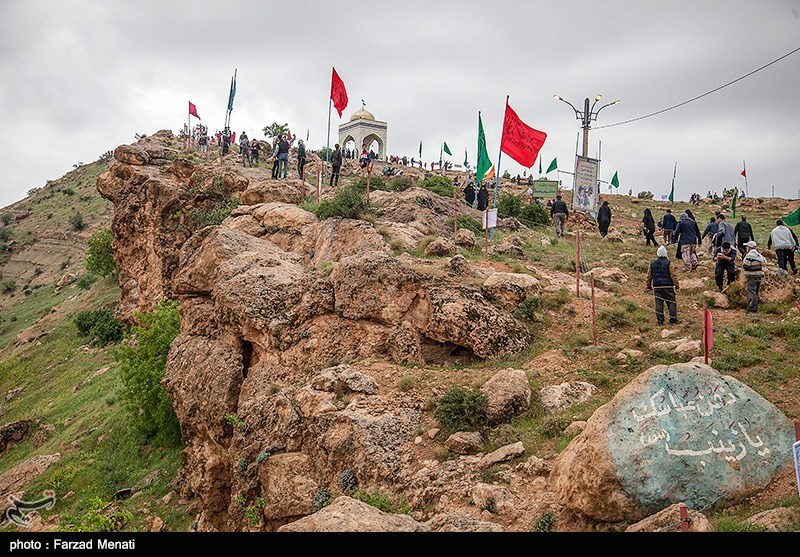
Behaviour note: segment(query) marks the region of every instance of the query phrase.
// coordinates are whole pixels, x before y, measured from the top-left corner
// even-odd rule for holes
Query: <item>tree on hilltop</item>
[[[288,123],[280,124],[275,122],[263,128],[263,133],[267,138],[272,139],[288,133],[289,129]]]

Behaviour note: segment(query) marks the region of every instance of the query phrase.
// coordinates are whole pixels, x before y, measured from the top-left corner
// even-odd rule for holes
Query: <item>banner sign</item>
[[[598,185],[597,179],[599,160],[580,156],[576,156],[576,161],[574,178],[573,199],[573,210],[585,212],[595,215],[597,211]]]
[[[559,181],[553,181],[541,179],[533,181],[533,197],[540,198],[556,198],[558,191]]]

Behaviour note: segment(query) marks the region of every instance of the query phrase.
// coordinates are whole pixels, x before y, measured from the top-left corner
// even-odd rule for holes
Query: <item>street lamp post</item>
[[[572,108],[575,113],[577,119],[581,122],[581,126],[583,130],[583,136],[582,157],[588,157],[588,142],[589,130],[591,126],[591,122],[596,120],[599,113],[603,108],[617,104],[622,101],[616,100],[610,103],[605,104],[595,111],[594,108],[602,98],[601,94],[596,95],[590,108],[590,99],[587,97],[584,102],[584,110],[580,111],[570,102],[555,94],[554,98],[567,104]]]

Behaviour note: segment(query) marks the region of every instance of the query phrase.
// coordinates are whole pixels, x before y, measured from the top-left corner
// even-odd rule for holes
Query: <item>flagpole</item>
[[[674,204],[674,184],[676,175],[677,165],[677,161],[676,161],[674,166],[674,170],[673,175],[671,192],[672,198],[671,203]]]
[[[501,132],[500,147],[498,157],[498,162],[496,170],[496,181],[493,204],[493,208],[497,208],[498,206],[499,187],[500,171],[500,165],[502,153],[502,142],[503,132],[505,128],[505,116],[509,103],[509,97],[507,94],[506,103],[506,111],[504,111],[504,115],[503,126]]]
[[[186,145],[187,147],[187,151],[190,151],[191,143],[191,129],[190,122],[191,114],[190,112],[187,116],[187,141]]]
[[[326,151],[326,155],[325,160],[323,163],[322,176],[324,181],[325,175],[326,166],[329,159],[330,129],[331,113],[332,104],[332,100],[333,99],[329,98],[329,104],[328,121],[327,130]]]
[[[747,177],[746,172],[746,165],[744,159],[743,162],[743,166],[745,182],[745,189],[747,197],[749,197],[749,193]]]

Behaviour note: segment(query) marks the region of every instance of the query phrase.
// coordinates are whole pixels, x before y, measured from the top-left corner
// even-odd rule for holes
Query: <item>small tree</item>
[[[88,244],[86,264],[86,269],[90,272],[105,277],[115,272],[116,266],[111,246],[113,238],[111,231],[106,229],[95,234],[89,239]]]
[[[81,214],[77,212],[69,216],[69,221],[75,231],[79,231],[85,228],[85,223]]]
[[[288,133],[289,129],[288,123],[280,124],[275,122],[269,125],[268,125],[263,128],[263,133],[267,138],[272,139],[279,137]]]
[[[652,192],[648,191],[642,191],[638,193],[637,197],[641,199],[651,199],[655,196]]]
[[[8,226],[11,222],[13,219],[13,215],[10,213],[4,213],[0,218],[1,219],[4,226]]]
[[[12,234],[12,229],[7,227],[4,227],[0,229],[0,241],[6,242],[11,238]]]

